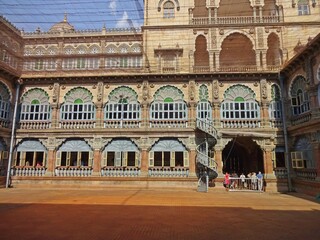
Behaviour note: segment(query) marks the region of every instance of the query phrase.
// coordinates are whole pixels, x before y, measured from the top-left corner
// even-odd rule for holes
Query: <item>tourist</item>
[[[258,175],[257,173],[258,185],[258,190],[261,191],[262,191],[263,187],[263,176],[261,172],[259,171]]]
[[[243,172],[240,176],[240,182],[241,180],[240,184],[240,188],[243,189],[245,186],[245,176]]]
[[[226,191],[228,191],[230,183],[230,176],[228,172],[226,172],[225,175],[224,180],[224,184],[223,182],[225,189],[226,187]]]

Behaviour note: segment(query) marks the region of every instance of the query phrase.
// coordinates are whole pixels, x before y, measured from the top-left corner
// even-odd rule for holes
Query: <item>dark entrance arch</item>
[[[239,176],[242,172],[247,175],[250,172],[257,172],[259,171],[264,172],[263,153],[260,147],[249,137],[236,137],[231,141],[227,144],[222,153],[223,167],[223,173],[227,172],[231,173],[236,172]]]

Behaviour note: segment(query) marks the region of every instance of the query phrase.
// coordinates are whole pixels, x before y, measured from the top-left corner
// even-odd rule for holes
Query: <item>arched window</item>
[[[163,125],[171,125],[173,120],[177,122],[183,122],[187,121],[187,110],[188,112],[187,106],[183,99],[183,93],[178,88],[170,86],[164,86],[155,93],[154,100],[151,105],[150,110],[150,121],[168,120],[166,121],[161,121]]]
[[[310,0],[298,0],[298,13],[299,17],[301,15],[308,15],[310,14],[309,1]]]
[[[295,168],[314,168],[315,166],[313,150],[312,146],[310,142],[307,138],[303,137],[298,139],[294,147],[294,151],[292,152],[291,153],[292,167]]]
[[[174,10],[175,6],[174,3],[172,1],[168,1],[164,3],[163,8],[163,17],[166,18],[174,18],[175,16],[175,8]]]
[[[103,158],[101,166],[106,167],[140,167],[140,154],[139,150],[135,144],[132,141],[124,139],[114,139],[116,140],[112,140],[112,142],[108,144],[103,152]]]
[[[83,167],[92,166],[93,164],[93,152],[91,148],[85,141],[81,140],[67,140],[58,150],[56,156],[56,167],[64,166]]]
[[[188,152],[184,145],[182,144],[178,141],[174,139],[162,139],[157,142],[152,148],[149,153],[149,167],[189,167],[189,157]]]
[[[37,140],[25,140],[17,146],[14,164],[16,166],[33,166],[35,167],[46,166],[47,154],[47,149]]]
[[[51,110],[51,108],[49,102],[49,97],[47,93],[41,89],[35,88],[37,89],[32,89],[25,93],[22,97],[21,110],[20,117],[20,121],[43,121],[50,120]]]
[[[197,117],[198,119],[207,120],[212,120],[212,107],[209,101],[208,100],[208,90],[207,86],[203,85],[201,85],[199,91],[199,98],[200,100],[197,105]]]
[[[253,91],[249,88],[245,86],[241,85],[237,85],[231,87],[227,89],[224,95],[224,100],[221,106],[221,119],[260,119],[260,109],[258,104],[255,100],[255,95]]]
[[[7,88],[4,84],[0,83],[0,120],[6,122],[10,121],[9,120],[10,112],[10,96],[9,92]]]
[[[95,118],[95,107],[93,103],[92,102],[92,96],[90,92],[86,89],[82,88],[79,87],[71,90],[66,94],[65,98],[65,102],[61,107],[61,119],[62,121],[69,120],[94,120]]]
[[[270,103],[269,108],[269,117],[272,121],[273,120],[281,119],[282,115],[281,100],[280,87],[275,84],[273,84],[271,88],[271,92],[272,100]]]
[[[309,96],[306,87],[307,84],[305,78],[301,76],[298,76],[293,82],[291,88],[290,95],[291,93],[291,103],[292,111],[293,115],[299,115],[310,110]]]
[[[133,127],[139,127],[140,123],[141,113],[141,108],[139,103],[137,100],[137,93],[132,89],[128,87],[119,87],[112,91],[109,96],[109,100],[105,106],[105,127],[124,127],[128,128]]]

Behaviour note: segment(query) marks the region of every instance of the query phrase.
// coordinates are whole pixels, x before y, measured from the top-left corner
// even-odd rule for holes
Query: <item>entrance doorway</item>
[[[239,177],[242,172],[246,175],[251,172],[255,172],[256,173],[260,171],[264,173],[263,153],[260,147],[249,137],[236,137],[231,141],[227,144],[222,153],[223,167],[223,173],[227,172],[232,173],[237,173]]]

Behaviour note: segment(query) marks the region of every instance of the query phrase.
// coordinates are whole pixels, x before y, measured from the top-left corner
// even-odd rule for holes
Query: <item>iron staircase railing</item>
[[[199,183],[206,181],[207,177],[208,177],[209,182],[210,181],[218,177],[218,173],[217,169],[218,165],[217,163],[211,155],[211,151],[212,147],[216,144],[217,140],[217,131],[214,127],[212,121],[207,119],[201,119],[197,118],[196,121],[196,128],[205,133],[206,133],[206,140],[197,146],[197,154],[196,158],[197,168],[197,175],[199,179]]]

